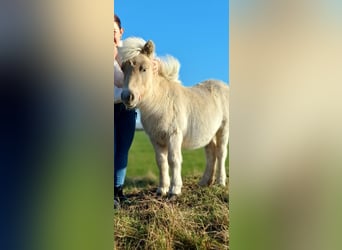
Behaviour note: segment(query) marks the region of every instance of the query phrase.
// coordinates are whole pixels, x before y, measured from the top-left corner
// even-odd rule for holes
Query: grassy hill
[[[192,151],[183,150],[183,165],[182,169],[183,185],[182,194],[174,199],[156,196],[156,192],[159,171],[155,161],[153,149],[146,134],[142,131],[137,131],[130,153],[125,187],[125,192],[130,198],[131,204],[123,204],[123,208],[119,210],[114,210],[114,249],[156,249],[160,250],[167,249],[228,249],[229,238],[228,231],[229,224],[228,187],[213,186],[204,188],[197,185],[205,167],[204,148]]]

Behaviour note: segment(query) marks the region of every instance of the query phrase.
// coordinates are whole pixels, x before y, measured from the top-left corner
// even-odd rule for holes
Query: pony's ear
[[[147,41],[143,48],[142,47],[141,53],[147,55],[147,56],[151,56],[152,55],[154,51],[154,47],[155,47],[153,42],[150,40],[148,41]]]

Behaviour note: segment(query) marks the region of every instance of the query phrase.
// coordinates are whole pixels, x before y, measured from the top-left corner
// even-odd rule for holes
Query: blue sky
[[[156,46],[157,55],[162,56],[169,54],[173,56],[179,60],[181,65],[180,72],[180,79],[184,85],[191,86],[199,82],[209,78],[221,79],[229,84],[229,0],[204,1],[186,0],[161,1],[153,0],[114,0],[114,6],[115,12],[121,19],[122,25],[125,30],[124,37],[135,36],[141,37],[146,40],[153,40]]]

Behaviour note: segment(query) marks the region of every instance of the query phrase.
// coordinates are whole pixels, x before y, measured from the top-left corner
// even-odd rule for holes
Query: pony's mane
[[[139,55],[146,42],[144,39],[137,37],[130,37],[122,41],[122,46],[118,48],[119,53],[120,57],[120,61],[123,62],[130,60]],[[167,56],[160,58],[159,63],[160,61],[159,74],[162,76],[171,81],[180,82],[178,79],[179,77],[179,73],[180,65],[179,61],[175,58],[169,55],[167,55]],[[153,58],[157,58],[156,57],[155,53],[152,54]]]
[[[167,79],[171,81],[174,81],[180,83],[179,78],[179,74],[180,64],[178,60],[172,56],[168,55],[166,56],[159,59],[161,59],[160,62],[159,74],[163,76]]]

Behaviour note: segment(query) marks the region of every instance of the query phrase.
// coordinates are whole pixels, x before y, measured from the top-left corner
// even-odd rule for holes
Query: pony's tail
[[[179,74],[180,64],[178,60],[172,56],[168,55],[167,55],[160,58],[160,68],[159,72],[167,79],[171,81],[181,82],[179,80]]]

